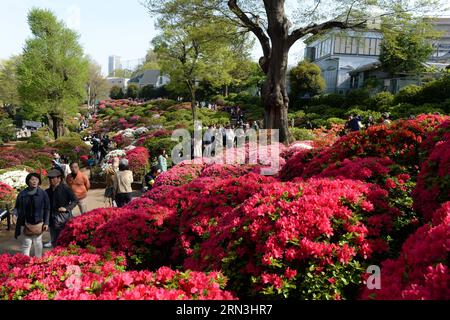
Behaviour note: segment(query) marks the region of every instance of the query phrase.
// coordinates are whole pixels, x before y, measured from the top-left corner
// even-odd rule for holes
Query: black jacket
[[[34,225],[38,224],[42,222],[46,225],[49,225],[50,207],[50,203],[49,198],[46,192],[40,188],[37,189],[36,194],[32,195],[28,195],[28,188],[19,193],[17,198],[15,207],[17,211],[18,215],[16,226],[16,236],[20,235],[20,228],[27,223]]]
[[[46,190],[50,201],[50,217],[52,222],[54,216],[58,213],[58,209],[62,207],[66,208],[67,211],[70,212],[75,208],[78,203],[78,201],[73,192],[66,184],[62,183],[54,190],[50,187],[50,188]]]

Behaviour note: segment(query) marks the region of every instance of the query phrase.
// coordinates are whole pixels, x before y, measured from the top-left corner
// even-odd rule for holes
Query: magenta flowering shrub
[[[156,269],[162,265],[168,266],[171,262],[169,248],[173,247],[176,240],[177,233],[172,228],[162,227],[166,220],[176,220],[175,211],[161,206],[149,199],[142,198],[135,200],[124,208],[126,213],[113,218],[98,228],[94,234],[90,244],[99,248],[110,248],[118,252],[124,252],[128,259],[128,263],[132,269],[139,269],[143,267],[146,269]],[[165,225],[174,225],[177,221],[168,221]]]
[[[179,186],[190,182],[200,176],[203,169],[203,164],[188,164],[182,162],[168,171],[161,174],[156,178],[155,182],[154,187],[157,187],[162,185],[166,185]]]
[[[426,221],[430,221],[432,217],[432,213],[443,203],[450,200],[450,120],[444,123],[432,133],[424,143],[423,148],[425,153],[430,155],[422,165],[420,173],[417,179],[417,186],[413,193],[414,201],[414,208],[424,217]]]
[[[10,203],[15,199],[16,195],[16,193],[14,189],[8,185],[4,183],[0,182],[0,204],[5,203]]]
[[[383,262],[381,266],[381,290],[376,290],[364,289],[361,296],[362,299],[392,300],[450,300],[450,290],[449,283],[450,281],[449,262],[448,258],[450,249],[450,202],[447,202],[439,209],[434,214],[432,224],[425,224],[409,237],[403,245],[401,253],[398,259],[394,260],[389,259]]]
[[[97,233],[97,229],[113,218],[126,213],[126,211],[121,208],[101,208],[89,212],[74,218],[69,221],[61,232],[58,241],[58,245],[67,246],[73,243],[83,247],[89,245],[93,237]]]
[[[129,161],[129,165],[130,169],[133,173],[136,179],[134,180],[139,180],[145,173],[147,166],[148,168],[149,162],[149,158],[150,156],[148,151],[147,148],[143,147],[137,147],[133,149],[126,152],[126,157]]]
[[[174,271],[166,267],[160,268],[156,272],[140,271],[125,272],[125,260],[123,256],[112,252],[92,249],[81,249],[71,246],[71,248],[54,250],[39,259],[31,259],[18,255],[14,256],[0,255],[0,299],[5,300],[230,300],[234,299],[232,294],[222,289],[226,285],[226,280],[219,272],[203,273]]]
[[[349,292],[360,284],[363,264],[370,258],[375,245],[368,238],[368,229],[364,222],[364,216],[374,211],[374,204],[367,199],[373,186],[360,182],[345,180],[312,179],[304,183],[273,183],[264,187],[261,192],[254,195],[230,213],[219,220],[217,225],[211,232],[211,236],[198,247],[191,260],[191,264],[195,270],[222,270],[230,280],[230,288],[241,296],[262,297],[266,295],[272,297],[292,297],[306,299],[331,299],[346,298]]]

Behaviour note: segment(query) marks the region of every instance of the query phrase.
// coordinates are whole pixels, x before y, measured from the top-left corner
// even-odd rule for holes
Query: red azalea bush
[[[94,246],[100,248],[110,248],[118,252],[124,252],[128,258],[129,264],[133,269],[155,269],[163,265],[170,266],[170,248],[174,245],[177,234],[173,229],[167,227],[167,225],[173,225],[177,223],[173,221],[167,222],[165,228],[163,225],[166,220],[176,220],[175,211],[158,205],[150,199],[141,198],[135,200],[123,209],[128,209],[128,213],[117,216],[111,219],[96,230],[90,243]]]
[[[450,200],[450,121],[447,121],[433,133],[429,137],[426,141],[424,147],[424,152],[430,155],[422,165],[420,173],[417,179],[417,186],[413,193],[414,201],[414,207],[419,213],[423,215],[427,222],[432,218],[432,213],[443,203]],[[430,147],[433,141],[435,146]]]
[[[179,186],[188,183],[193,180],[200,176],[203,169],[203,164],[191,164],[183,162],[174,167],[170,170],[161,174],[156,178],[155,182],[154,187],[157,187],[162,185],[166,185]]]
[[[288,157],[285,164],[282,168],[279,175],[282,181],[292,181],[294,178],[302,176],[306,165],[310,162],[314,155],[316,151],[306,149],[302,149],[304,150],[297,151]]]
[[[132,171],[136,178],[135,180],[137,180],[144,175],[147,167],[148,167],[149,163],[149,158],[150,156],[148,151],[147,148],[143,147],[137,147],[133,149],[126,152],[126,157],[129,161],[129,166],[131,171]]]
[[[382,208],[382,212],[369,218],[367,222],[369,233],[381,237],[390,243],[390,252],[393,257],[400,251],[401,245],[404,241],[417,227],[419,218],[412,208],[412,200],[411,193],[415,185],[407,171],[407,169],[396,164],[388,158],[367,157],[367,158],[344,159],[344,161],[335,163],[326,168],[321,174],[314,176],[317,178],[325,177],[341,179],[350,179],[373,183],[382,188],[379,192],[385,194],[383,203],[376,203]],[[380,231],[384,228],[384,232]]]
[[[344,129],[344,125],[340,124],[333,124],[330,129],[325,128],[323,127],[313,130],[314,135],[315,137],[313,142],[313,146],[316,148],[323,148],[331,146],[339,139],[340,135],[340,134]]]
[[[426,224],[418,229],[415,233],[411,235],[403,245],[401,254],[399,258],[395,260],[387,260],[382,263],[381,268],[381,289],[377,290],[364,289],[361,298],[366,299],[389,300],[450,300],[450,274],[448,264],[448,259],[450,248],[450,202],[446,202],[440,209],[435,212],[433,219],[433,224]]]
[[[180,216],[179,227],[179,232],[180,236],[178,242],[179,248],[185,258],[184,269],[196,269],[196,256],[203,253],[196,251],[200,244],[209,238],[224,218],[235,208],[239,206],[246,200],[256,193],[260,192],[266,187],[276,182],[275,178],[262,176],[254,173],[250,173],[238,178],[233,178],[225,179],[208,183],[202,179],[198,179],[186,186],[193,194],[189,202],[179,210]]]
[[[0,182],[0,204],[3,203],[10,203],[15,199],[16,195],[16,193],[14,189],[8,185],[4,183]]]
[[[206,165],[201,174],[200,177],[211,177],[219,179],[223,179],[234,178],[240,177],[250,172],[257,171],[259,167],[255,165],[228,165],[213,164],[209,165]]]
[[[267,296],[271,298],[280,297],[291,297],[305,299],[334,299],[351,297],[360,283],[363,270],[362,265],[372,254],[372,243],[367,239],[368,231],[362,220],[365,215],[374,210],[374,204],[366,199],[374,188],[370,184],[349,180],[344,180],[312,179],[304,183],[273,183],[264,187],[260,193],[256,194],[218,222],[217,226],[212,230],[210,238],[201,243],[195,255],[198,270],[222,270],[230,280],[230,288],[241,296],[250,297]]]
[[[348,158],[357,157],[388,157],[396,163],[403,166],[407,167],[411,175],[415,176],[418,172],[420,145],[429,133],[450,117],[446,116],[428,115],[421,115],[413,120],[399,120],[394,122],[390,125],[379,125],[373,126],[364,131],[350,133],[345,136],[340,138],[335,144],[321,152],[312,158],[312,160],[302,166],[302,170],[298,170],[302,177],[308,178],[320,173],[326,168],[336,162],[342,161]]]
[[[73,243],[83,247],[89,245],[97,231],[97,229],[115,217],[129,213],[122,208],[99,208],[101,209],[96,209],[74,218],[69,221],[61,232],[58,238],[58,245],[67,246]]]
[[[122,255],[100,250],[87,249],[80,249],[73,246],[67,249],[57,249],[50,252],[40,259],[31,259],[18,255],[14,256],[4,255],[0,256],[0,299],[9,300],[140,300],[230,300],[234,298],[230,293],[222,290],[226,283],[226,279],[219,273],[215,272],[208,274],[193,272],[184,272],[174,271],[165,267],[159,269],[155,272],[142,271],[125,272],[125,260]],[[13,262],[14,267],[10,267]]]

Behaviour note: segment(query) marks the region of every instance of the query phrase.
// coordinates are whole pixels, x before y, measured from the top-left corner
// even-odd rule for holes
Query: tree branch
[[[249,18],[242,10],[238,5],[236,0],[229,0],[228,5],[230,9],[243,23],[258,39],[261,45],[263,51],[264,57],[260,59],[260,65],[264,72],[267,72],[268,62],[270,58],[271,52],[271,47],[269,38],[265,33],[263,29]]]
[[[365,24],[368,20],[365,20],[355,24],[350,24],[346,22],[332,20],[324,23],[318,24],[311,24],[305,27],[294,30],[288,38],[288,43],[291,47],[296,41],[300,39],[306,35],[311,34],[315,35],[323,31],[328,30],[333,28],[346,29],[350,29],[360,27]]]

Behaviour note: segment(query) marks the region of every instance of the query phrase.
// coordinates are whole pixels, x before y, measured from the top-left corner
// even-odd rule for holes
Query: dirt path
[[[6,253],[10,253],[12,254],[16,253],[20,253],[20,242],[14,238],[14,230],[8,231],[7,232],[6,221],[0,224],[0,254]],[[102,189],[98,189],[94,190],[90,190],[88,193],[87,204],[89,210],[105,207],[104,199],[103,195],[105,191]],[[50,236],[47,231],[43,236],[44,244],[50,240]],[[74,216],[78,216],[80,213],[78,207],[76,207],[73,212]],[[44,252],[50,250],[44,248]],[[13,224],[12,228],[13,230],[15,226]]]

